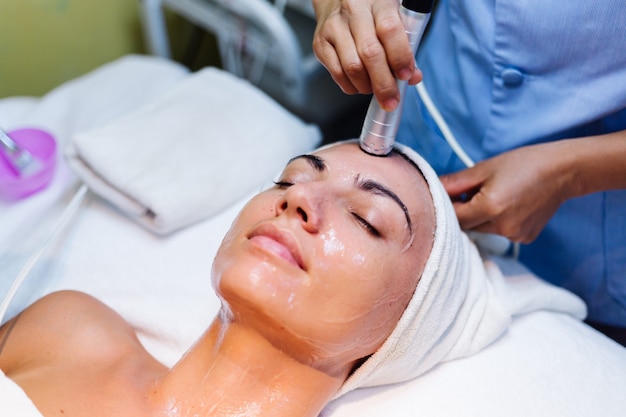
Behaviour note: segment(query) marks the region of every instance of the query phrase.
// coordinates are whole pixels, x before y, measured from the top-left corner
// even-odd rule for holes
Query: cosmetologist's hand
[[[316,15],[317,24],[313,41],[313,49],[316,56],[342,90],[348,94],[374,94],[383,109],[390,111],[395,109],[399,103],[400,95],[395,78],[406,80],[413,85],[422,80],[422,73],[416,66],[404,27],[400,18],[398,0],[312,0]]]
[[[563,140],[522,147],[480,162],[471,168],[441,177],[444,186],[451,197],[462,229],[499,234],[517,242],[529,243],[535,239],[562,203],[568,199],[596,192],[626,188],[626,130],[597,136]]]
[[[561,204],[573,194],[572,190],[576,182],[572,172],[559,164],[558,146],[548,143],[516,149],[477,163],[474,167],[441,177],[444,186],[452,199],[461,227],[465,230],[499,234],[515,242],[529,243],[535,239]]]

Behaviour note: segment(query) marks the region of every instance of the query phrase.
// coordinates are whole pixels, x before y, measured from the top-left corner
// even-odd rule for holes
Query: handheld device
[[[400,92],[400,102],[395,110],[388,112],[382,109],[374,96],[368,108],[360,137],[360,146],[364,151],[373,155],[385,156],[392,150],[398,128],[408,82],[403,80],[397,80],[397,85]],[[433,5],[433,0],[403,0],[399,10],[414,56],[429,19]]]

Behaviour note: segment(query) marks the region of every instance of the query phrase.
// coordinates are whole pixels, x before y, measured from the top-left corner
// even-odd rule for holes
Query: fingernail
[[[413,71],[412,70],[408,68],[404,68],[398,72],[397,77],[402,80],[406,80],[410,79],[413,73]]]
[[[386,100],[383,102],[383,108],[386,112],[390,112],[396,109],[400,101],[395,98],[391,98]]]

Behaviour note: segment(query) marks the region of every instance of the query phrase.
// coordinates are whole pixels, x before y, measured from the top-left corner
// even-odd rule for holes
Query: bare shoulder
[[[110,308],[90,295],[75,291],[59,291],[46,296],[34,303],[0,328],[0,367],[7,375],[25,366],[31,367],[53,363],[81,362],[86,359],[93,363],[114,361],[130,349],[136,349],[140,346],[133,329],[125,320]]]

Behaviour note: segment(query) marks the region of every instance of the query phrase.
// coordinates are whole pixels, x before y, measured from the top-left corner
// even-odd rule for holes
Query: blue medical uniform
[[[533,0],[441,0],[432,18],[430,30],[418,51],[418,65],[423,70],[425,86],[459,142],[473,160],[478,161],[520,146],[561,139],[602,134],[626,129],[626,0],[579,0],[557,1]],[[575,198],[564,203],[534,243],[521,246],[520,260],[538,275],[581,296],[588,305],[589,319],[610,325],[626,327],[626,189]],[[465,167],[443,139],[413,88],[409,88],[397,140],[412,147],[424,155],[440,174],[456,171]]]

